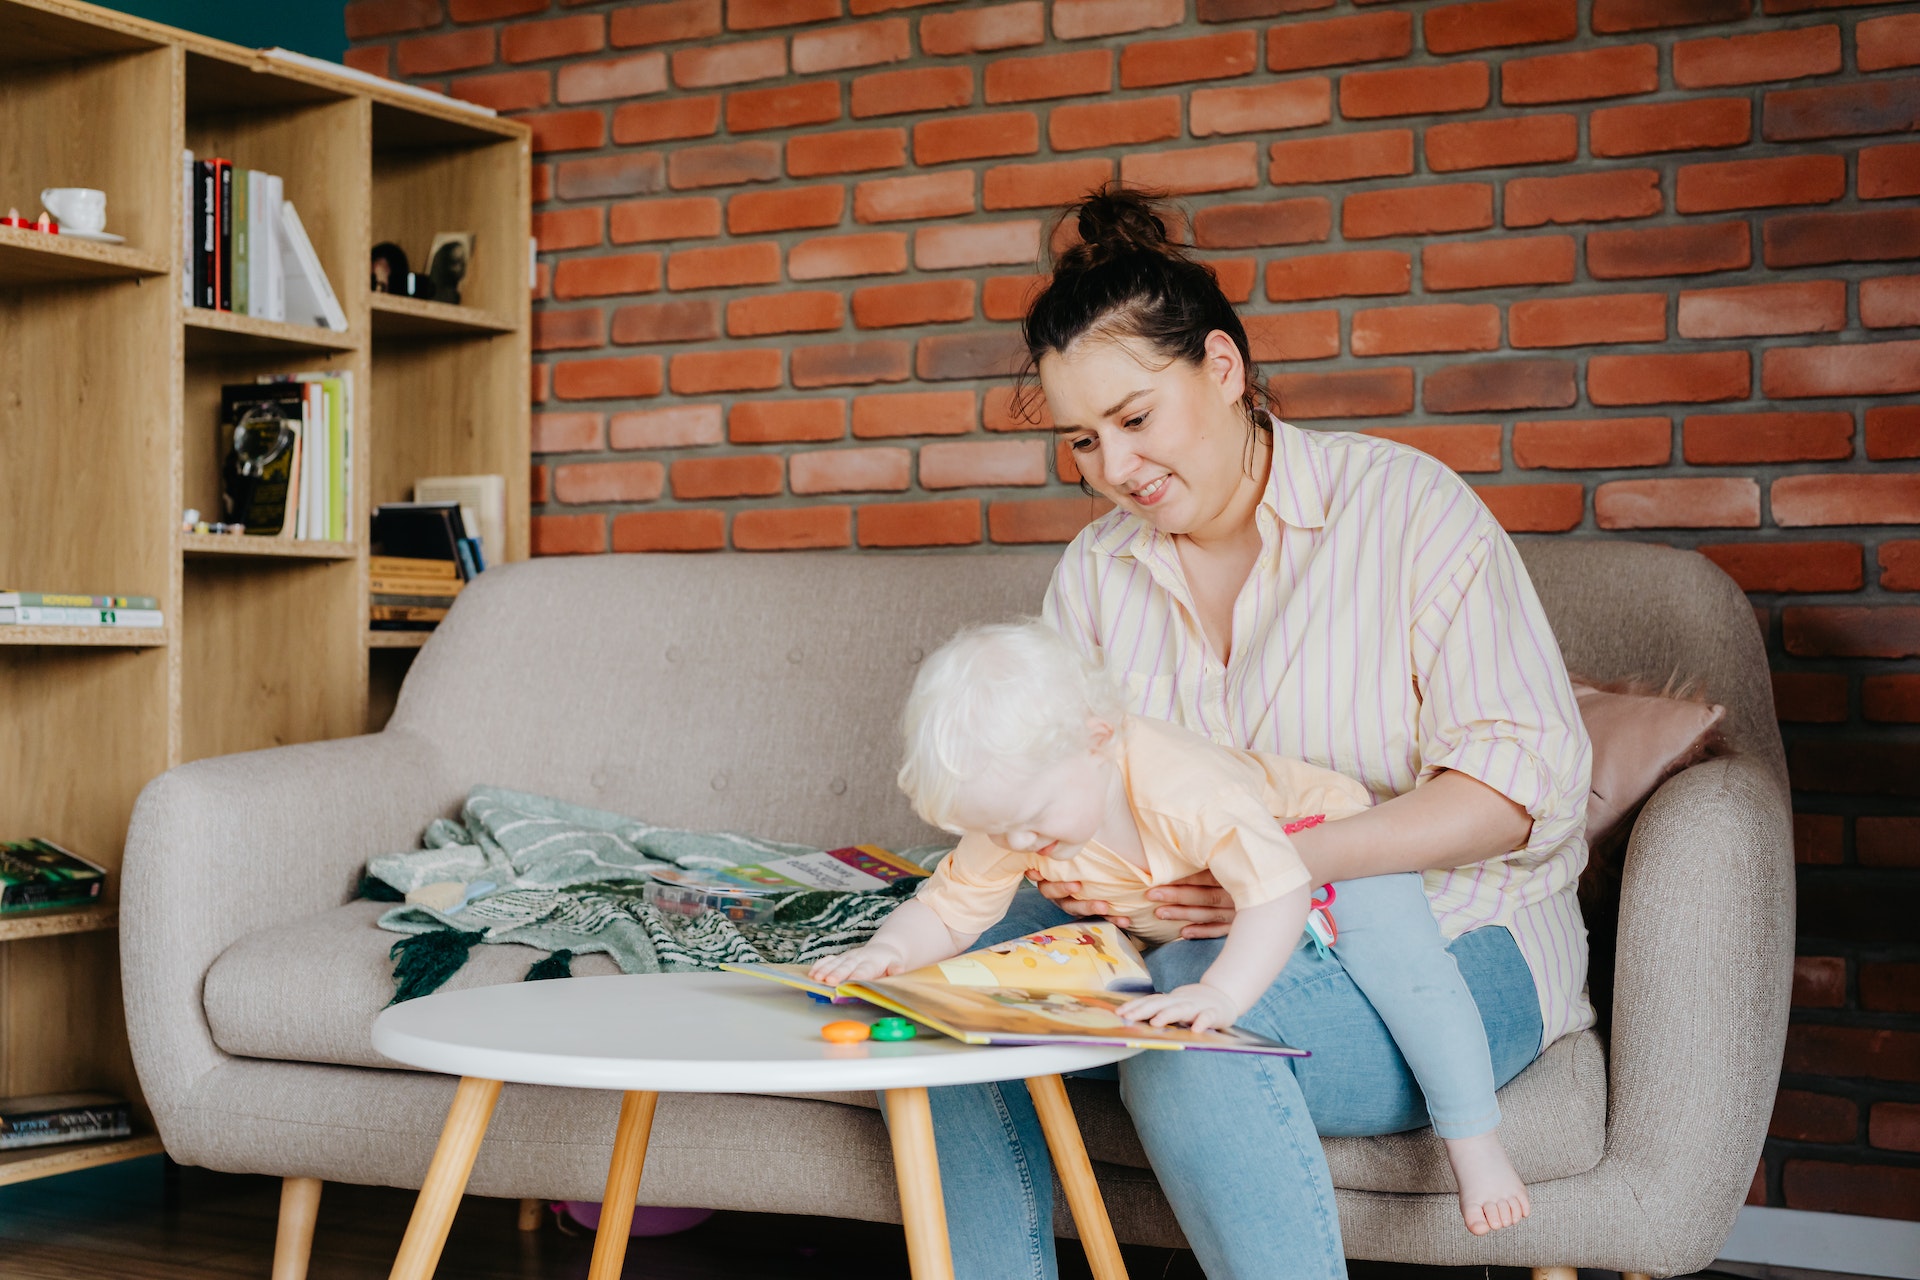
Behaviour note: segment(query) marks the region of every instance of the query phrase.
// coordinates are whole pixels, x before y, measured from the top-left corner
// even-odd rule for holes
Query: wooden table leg
[[[588,1276],[588,1280],[617,1280],[621,1273],[658,1094],[645,1091],[629,1091],[624,1093]]]
[[[1026,1082],[1095,1280],[1127,1280],[1127,1271],[1060,1075],[1029,1078]]]
[[[913,1280],[953,1280],[953,1268],[928,1095],[925,1088],[903,1088],[884,1091],[911,1271]]]
[[[432,1161],[390,1276],[390,1280],[428,1280],[433,1274],[502,1086],[501,1082],[462,1077],[458,1085]]]

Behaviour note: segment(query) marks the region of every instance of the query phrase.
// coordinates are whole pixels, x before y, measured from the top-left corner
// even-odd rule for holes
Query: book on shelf
[[[486,560],[478,539],[471,535],[458,501],[384,503],[373,512],[372,539],[383,557],[406,557],[451,562],[462,580],[470,580],[486,568]]]
[[[32,1095],[0,1099],[0,1151],[129,1136],[132,1132],[130,1106],[125,1099],[102,1093],[69,1093]]]
[[[283,200],[280,205],[282,262],[281,272],[285,301],[285,318],[293,322],[344,331],[349,327],[346,317],[292,202]]]
[[[37,607],[61,607],[110,610],[155,610],[160,607],[157,598],[145,595],[122,596],[8,591],[0,591],[0,607],[32,606]]]
[[[1122,1004],[1153,989],[1150,975],[1137,950],[1123,932],[1106,921],[1078,921],[983,948],[899,975],[831,986],[812,980],[805,964],[722,963],[721,968],[797,987],[819,1000],[861,1000],[906,1017],[965,1043],[982,1045],[1063,1044],[1117,1044],[1146,1049],[1190,1049],[1308,1057],[1304,1050],[1236,1028],[1198,1032],[1183,1026],[1158,1027],[1125,1021],[1116,1012]]]
[[[350,371],[321,371],[265,376],[258,382],[223,386],[220,426],[226,449],[222,473],[223,504],[227,520],[244,526],[250,535],[341,541],[352,529],[352,461],[353,381]]]
[[[182,152],[183,250],[182,298],[186,305],[279,321],[288,319],[288,263],[298,250],[291,237],[297,235],[308,259],[296,268],[313,300],[313,315],[295,317],[297,321],[344,330],[345,318],[295,214],[290,221],[282,177],[216,157],[199,159],[190,150]]]
[[[377,555],[371,557],[369,620],[373,630],[432,630],[443,618],[465,584],[456,561],[430,558]]]
[[[413,497],[416,502],[436,502],[453,501],[460,504],[464,524],[468,533],[477,539],[483,562],[499,563],[505,556],[506,492],[505,476],[496,474],[427,477],[415,481]]]
[[[136,629],[156,629],[164,626],[163,614],[160,610],[74,607],[18,606],[0,605],[0,625],[37,626],[67,626]]]
[[[103,892],[106,870],[50,841],[35,838],[21,841],[0,841],[0,912],[83,905],[98,900]]]

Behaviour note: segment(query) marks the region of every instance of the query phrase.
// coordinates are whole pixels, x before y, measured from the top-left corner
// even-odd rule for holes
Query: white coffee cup
[[[80,232],[97,233],[104,231],[106,217],[106,194],[103,190],[81,187],[59,187],[44,189],[39,195],[45,208],[57,218],[62,228]]]

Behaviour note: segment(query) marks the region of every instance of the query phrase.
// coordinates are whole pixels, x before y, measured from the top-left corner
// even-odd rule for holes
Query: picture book
[[[1088,921],[1037,932],[891,977],[828,986],[807,977],[808,965],[722,964],[720,968],[779,982],[841,1004],[855,998],[907,1017],[970,1045],[1023,1045],[1052,1043],[1119,1044],[1137,1048],[1206,1050],[1308,1057],[1307,1052],[1237,1028],[1197,1033],[1182,1026],[1155,1027],[1122,1019],[1116,1010],[1134,997],[1153,991],[1151,978],[1137,950],[1123,932],[1106,921]]]

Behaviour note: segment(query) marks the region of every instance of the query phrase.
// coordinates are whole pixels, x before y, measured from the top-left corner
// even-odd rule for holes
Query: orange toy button
[[[866,1023],[850,1020],[841,1020],[824,1025],[821,1029],[821,1037],[830,1042],[840,1044],[851,1044],[868,1040],[871,1028]]]

